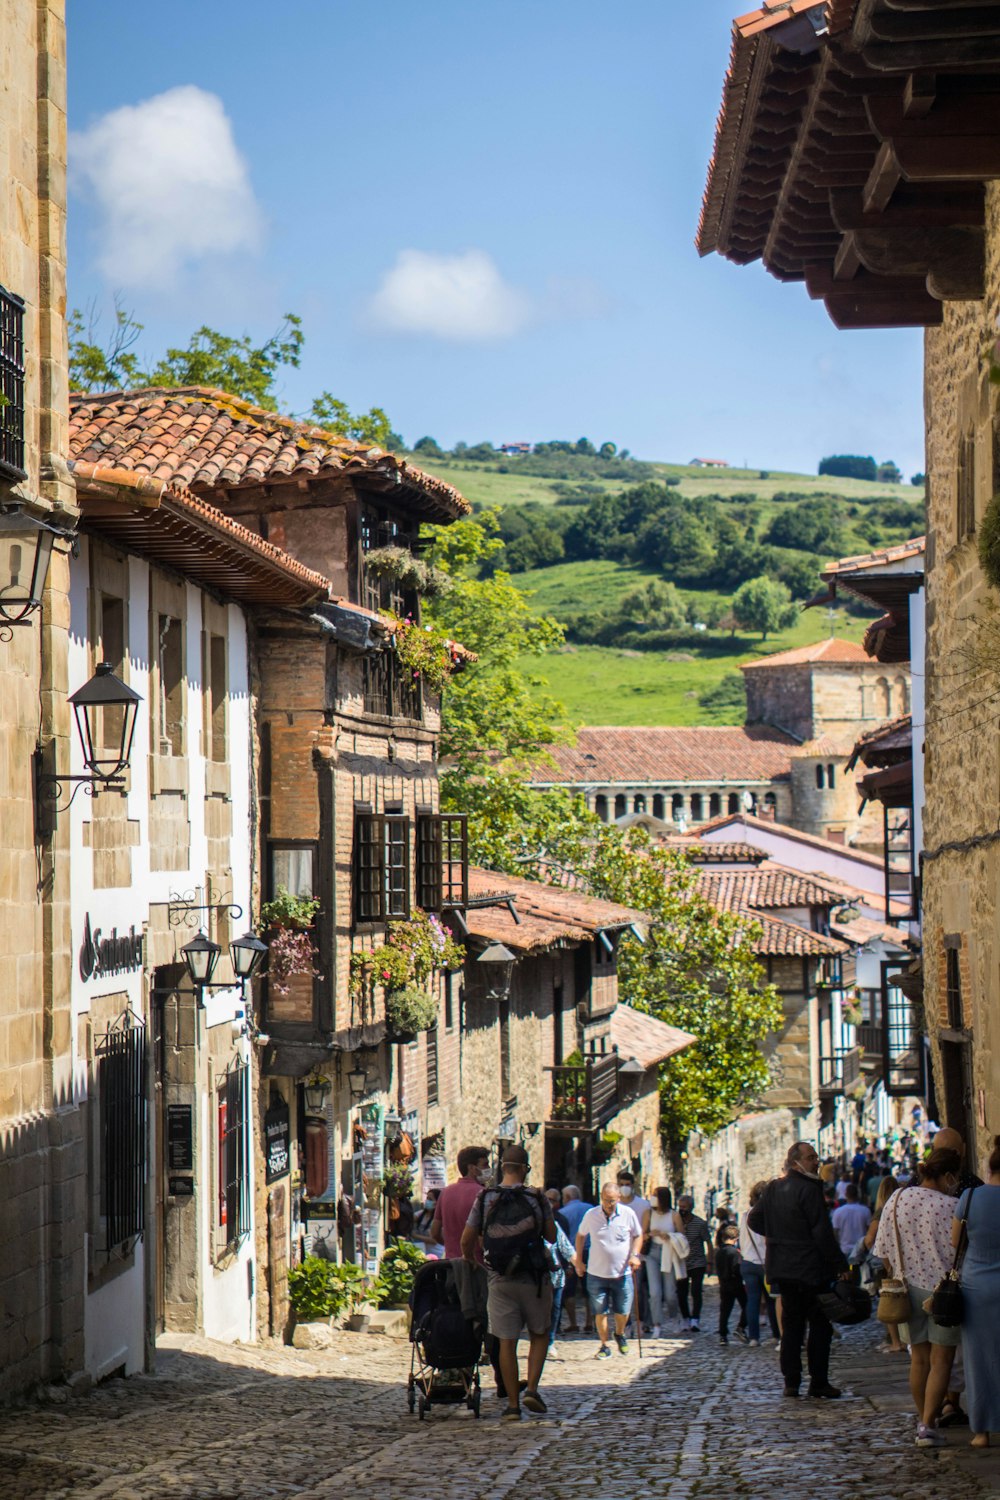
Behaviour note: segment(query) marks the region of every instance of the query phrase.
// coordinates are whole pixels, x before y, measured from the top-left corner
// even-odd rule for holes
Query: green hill
[[[543,660],[522,664],[544,689],[562,700],[575,723],[650,724],[741,723],[743,713],[738,663],[830,635],[860,641],[869,619],[842,610],[798,609],[794,621],[765,640],[735,628],[729,605],[740,583],[762,574],[781,581],[800,605],[817,591],[821,566],[832,559],[904,540],[923,531],[923,490],[911,485],[738,469],[709,470],[683,465],[557,453],[494,461],[414,456],[421,467],[457,486],[477,509],[497,509],[504,549],[497,559],[540,609],[567,625],[567,644]]]

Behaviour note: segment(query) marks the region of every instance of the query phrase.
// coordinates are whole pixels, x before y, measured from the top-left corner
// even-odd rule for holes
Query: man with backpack
[[[522,1146],[508,1145],[503,1152],[500,1184],[482,1189],[473,1205],[460,1243],[464,1259],[473,1261],[480,1243],[488,1280],[488,1324],[490,1333],[500,1341],[499,1363],[508,1401],[502,1419],[514,1421],[521,1419],[521,1402],[530,1411],[543,1413],[548,1409],[538,1390],[549,1343],[552,1307],[551,1258],[547,1247],[556,1241],[556,1227],[551,1205],[542,1190],[526,1186],[530,1158]],[[520,1394],[517,1343],[525,1326],[530,1337],[526,1389]]]

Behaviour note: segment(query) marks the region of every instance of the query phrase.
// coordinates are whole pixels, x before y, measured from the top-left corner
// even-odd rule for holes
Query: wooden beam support
[[[842,239],[840,247],[834,259],[833,276],[835,281],[849,281],[854,279],[863,266],[855,244],[853,235],[849,234]]]
[[[862,204],[865,211],[869,213],[883,210],[888,204],[902,177],[902,170],[896,158],[891,142],[884,142],[880,148],[867,180],[862,189]]]
[[[880,140],[906,138],[982,138],[993,127],[1000,131],[1000,80],[994,93],[986,94],[977,92],[937,99],[929,113],[918,118],[907,115],[903,97],[876,96],[866,101],[866,114],[872,130]]]
[[[902,183],[883,210],[865,211],[861,193],[840,189],[832,190],[829,195],[830,214],[835,225],[841,232],[867,228],[983,226],[986,194],[981,186],[914,186]]]
[[[870,22],[870,34],[874,39],[892,43],[905,43],[936,42],[943,39],[956,39],[994,37],[1000,34],[1000,12],[994,0],[993,5],[976,7],[955,4],[941,7],[934,13],[874,11]]]
[[[922,42],[883,41],[868,43],[857,56],[862,66],[882,75],[899,75],[922,71],[949,72],[966,69],[981,73],[991,71],[1000,66],[1000,34],[988,39],[971,38],[959,40],[944,39]]]
[[[936,99],[937,93],[937,79],[935,74],[926,72],[915,72],[908,77],[903,93],[903,114],[907,119],[921,118],[928,114]]]
[[[805,267],[805,281],[810,296],[816,299],[849,295],[851,301],[871,301],[882,302],[893,299],[918,300],[929,297],[925,284],[925,275],[888,277],[874,275],[863,269],[848,283],[835,281],[832,262],[811,263]]]
[[[869,298],[854,299],[842,288],[838,295],[830,295],[824,300],[827,310],[836,327],[843,329],[937,326],[943,321],[943,305],[928,294],[909,296],[892,295],[883,300]]]
[[[949,288],[948,300],[975,300],[982,297],[984,284],[984,232],[974,228],[916,229],[891,229],[880,228],[854,231],[845,236],[842,247],[846,258],[848,246],[860,265],[877,277],[933,277],[936,286]]]
[[[994,135],[943,137],[929,134],[923,137],[894,136],[891,149],[902,175],[910,182],[980,182],[1000,178],[1000,131]]]

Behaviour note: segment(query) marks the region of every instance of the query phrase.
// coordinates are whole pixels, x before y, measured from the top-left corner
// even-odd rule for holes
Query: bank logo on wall
[[[92,931],[89,912],[85,917],[83,941],[79,952],[79,972],[84,981],[97,978],[141,970],[143,963],[143,938],[141,933],[137,934],[133,924],[127,934],[120,934],[115,926],[106,936],[100,927]]]

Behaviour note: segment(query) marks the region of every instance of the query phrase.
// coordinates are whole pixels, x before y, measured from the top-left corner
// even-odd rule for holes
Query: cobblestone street
[[[344,1333],[331,1351],[233,1347],[175,1335],[161,1342],[156,1376],[109,1382],[89,1395],[0,1415],[0,1497],[11,1500],[260,1500],[264,1497],[370,1500],[498,1500],[517,1494],[548,1500],[668,1494],[671,1500],[802,1500],[921,1500],[941,1496],[962,1500],[1000,1494],[998,1456],[970,1453],[967,1429],[954,1432],[939,1453],[915,1450],[903,1361],[877,1353],[878,1326],[849,1330],[835,1348],[832,1377],[846,1389],[841,1402],[783,1401],[774,1347],[718,1346],[710,1303],[699,1337],[644,1345],[644,1352],[597,1363],[592,1341],[568,1337],[545,1373],[549,1415],[501,1427],[491,1385],[484,1388],[483,1420],[459,1408],[437,1408],[421,1423],[406,1412],[405,1387],[410,1347],[402,1341]]]

